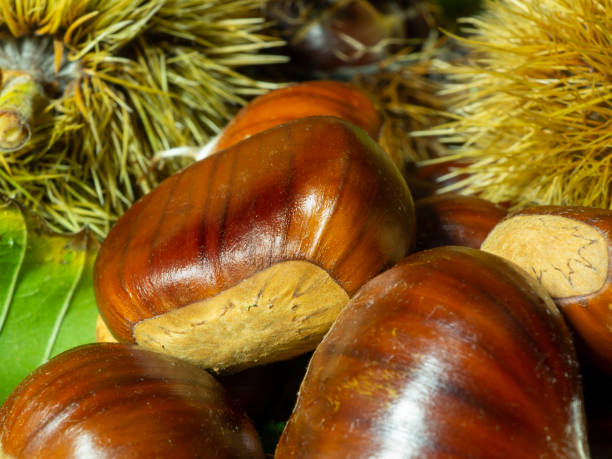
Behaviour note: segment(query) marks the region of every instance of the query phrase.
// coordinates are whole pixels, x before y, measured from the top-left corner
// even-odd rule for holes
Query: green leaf
[[[97,242],[89,232],[85,231],[70,235],[55,234],[42,227],[37,220],[21,210],[17,205],[10,203],[0,208],[0,356],[2,370],[0,374],[0,403],[4,400],[22,379],[52,356],[78,345],[95,341],[95,329],[97,313],[93,291],[93,264],[98,248]]]
[[[26,242],[26,226],[25,221],[21,213],[15,211],[15,206],[6,206],[0,209],[0,224],[2,227],[0,230],[0,332],[2,331],[10,305],[21,266],[24,258]]]
[[[260,426],[257,426],[264,450],[264,451],[268,456],[272,457],[282,433],[286,425],[286,421],[280,421],[280,422],[270,419]]]

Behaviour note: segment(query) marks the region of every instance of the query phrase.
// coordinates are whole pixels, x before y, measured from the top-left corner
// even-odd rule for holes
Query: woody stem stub
[[[41,85],[36,81],[32,75],[25,73],[18,73],[5,81],[0,92],[0,151],[8,152],[17,150],[24,146],[31,137],[34,108],[38,100],[44,96],[44,91]]]

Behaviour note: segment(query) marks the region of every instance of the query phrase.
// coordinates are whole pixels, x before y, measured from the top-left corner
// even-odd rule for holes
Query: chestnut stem
[[[10,152],[18,150],[28,142],[31,136],[34,107],[38,100],[44,96],[44,92],[42,87],[31,74],[25,73],[16,73],[14,76],[10,77],[5,81],[0,94],[0,151]]]

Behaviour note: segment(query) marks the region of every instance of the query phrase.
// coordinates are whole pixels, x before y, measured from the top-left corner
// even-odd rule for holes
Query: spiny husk
[[[446,108],[444,100],[437,95],[441,88],[440,82],[435,77],[439,63],[450,50],[443,45],[444,40],[438,40],[438,36],[432,31],[430,38],[419,51],[408,48],[381,62],[377,72],[356,76],[354,82],[371,95],[380,109],[384,120],[379,142],[397,163],[411,164],[443,155],[448,150],[433,136],[412,136],[411,133],[429,129],[448,119],[445,115]]]
[[[63,57],[78,64],[77,74],[59,97],[49,99],[45,109],[37,116],[31,139],[24,147],[14,152],[0,154],[0,194],[30,206],[56,230],[75,231],[86,224],[102,237],[117,217],[139,196],[151,189],[162,178],[183,165],[178,163],[161,168],[151,162],[155,152],[182,145],[201,145],[220,129],[247,97],[269,90],[273,85],[252,79],[239,71],[238,67],[281,62],[286,60],[279,56],[259,54],[261,50],[281,43],[261,34],[266,25],[261,15],[267,0],[0,0],[0,32],[5,38],[39,36],[53,40],[56,59]]]
[[[485,14],[464,21],[470,38],[459,40],[470,49],[469,62],[450,66],[446,69],[452,80],[440,95],[451,98],[455,120],[432,133],[443,134],[442,140],[451,145],[459,144],[449,159],[468,160],[470,165],[451,174],[456,176],[467,173],[468,177],[447,189],[461,188],[465,193],[477,194],[496,202],[508,202],[518,207],[530,204],[582,205],[608,208],[612,207],[610,188],[611,179],[612,93],[612,0],[507,0],[487,2]]]

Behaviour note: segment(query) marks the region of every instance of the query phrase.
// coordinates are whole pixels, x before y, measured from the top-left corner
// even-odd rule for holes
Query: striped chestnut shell
[[[376,108],[370,99],[358,88],[350,84],[336,81],[316,80],[292,85],[269,92],[254,99],[237,113],[218,138],[213,149],[217,151],[227,148],[257,133],[293,120],[311,116],[336,116],[364,129],[372,138],[377,139],[382,124],[382,120]]]
[[[452,193],[442,193],[415,200],[415,216],[417,222],[415,250],[422,250],[440,246],[451,245],[479,248],[489,233],[508,213],[505,209],[487,200],[474,196],[464,196]]]
[[[83,346],[67,351],[55,357],[29,375],[13,392],[0,409],[0,457],[13,459],[118,458],[237,458],[252,459],[264,457],[262,446],[254,426],[219,383],[206,371],[172,357],[141,349],[133,345],[113,343],[98,343]]]
[[[441,247],[414,254],[364,285],[344,309],[314,354],[301,387],[297,403],[276,450],[276,458],[439,458],[443,457],[508,458],[588,458],[582,393],[577,362],[571,337],[560,313],[546,292],[519,268],[502,258],[476,249],[464,247]]]
[[[586,356],[612,375],[612,211],[607,209],[566,206],[536,206],[513,213],[499,223],[491,232],[482,244],[482,249],[508,259],[519,265],[546,289],[576,332]]]
[[[345,303],[361,285],[405,256],[414,241],[414,208],[409,189],[391,159],[363,130],[336,117],[307,117],[266,130],[197,163],[171,177],[131,207],[114,226],[102,246],[95,265],[94,286],[100,312],[109,329],[119,341],[134,342],[154,350],[169,353],[215,371],[233,371],[263,363],[286,359],[314,349]]]

